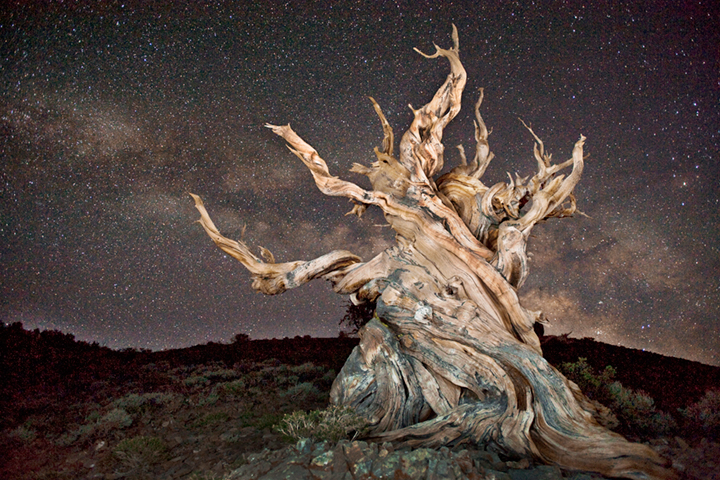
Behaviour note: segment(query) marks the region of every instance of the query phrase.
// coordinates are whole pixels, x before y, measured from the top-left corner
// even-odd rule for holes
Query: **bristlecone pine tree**
[[[447,58],[451,73],[428,104],[412,112],[414,118],[394,154],[394,133],[376,101],[371,99],[385,133],[381,148],[375,148],[377,160],[369,166],[354,164],[350,171],[366,175],[373,186],[371,191],[332,175],[318,152],[287,126],[266,126],[283,138],[311,172],[318,188],[326,195],[348,197],[355,204],[351,213],[361,216],[368,206],[379,207],[396,235],[397,244],[367,262],[348,251],[334,251],[313,260],[276,263],[271,253],[261,246],[261,260],[243,243],[220,235],[198,196],[193,195],[202,225],[215,244],[250,270],[253,289],[272,296],[320,277],[331,281],[335,292],[351,296],[353,302],[376,302],[375,317],[361,329],[359,346],[354,349],[332,386],[331,403],[352,406],[371,422],[370,440],[399,442],[409,446],[451,446],[466,443],[493,449],[511,458],[528,457],[565,468],[600,472],[608,476],[635,478],[672,478],[675,473],[664,468],[664,461],[648,446],[630,442],[596,423],[597,408],[575,386],[545,360],[533,324],[541,321],[541,313],[521,307],[517,293],[528,275],[526,244],[533,226],[549,218],[570,216],[577,210],[573,190],[582,174],[584,135],[575,143],[571,159],[555,165],[532,129],[537,172],[531,179],[510,178],[509,182],[487,186],[480,180],[493,156],[489,149],[487,129],[480,114],[482,91],[475,106],[475,155],[469,162],[460,146],[461,164],[436,179],[444,164],[443,130],[459,111],[467,74],[460,60],[457,30],[453,27],[453,48],[439,48],[426,58]]]

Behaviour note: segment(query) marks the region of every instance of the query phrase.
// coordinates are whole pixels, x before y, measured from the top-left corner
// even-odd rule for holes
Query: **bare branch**
[[[466,72],[459,59],[459,42],[456,28],[453,24],[453,48],[448,50],[435,46],[436,52],[432,55],[425,54],[416,48],[415,50],[426,58],[446,57],[450,63],[451,71],[443,85],[439,88],[431,101],[420,109],[413,111],[414,119],[409,128],[403,136],[400,143],[400,161],[411,173],[411,181],[430,186],[430,179],[441,170],[444,164],[442,138],[444,129],[460,110],[462,94],[466,81]]]
[[[338,282],[347,271],[349,267],[361,262],[361,258],[347,251],[337,250],[310,261],[297,261],[286,263],[274,263],[274,257],[267,249],[262,248],[263,256],[269,260],[267,264],[252,254],[246,244],[226,238],[217,229],[206,210],[200,197],[191,193],[201,217],[198,221],[219,248],[242,263],[252,274],[254,289],[268,295],[279,294],[288,289],[295,288],[316,278],[325,277],[332,277],[334,281]]]
[[[373,97],[369,97],[380,120],[382,125],[384,134],[383,143],[383,147],[381,152],[391,157],[393,153],[394,143],[394,136],[392,128],[389,124],[381,109],[379,105]]]

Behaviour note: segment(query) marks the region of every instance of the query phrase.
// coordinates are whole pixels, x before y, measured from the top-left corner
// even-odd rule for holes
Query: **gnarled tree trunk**
[[[359,331],[361,340],[336,379],[331,392],[331,402],[351,406],[371,421],[371,439],[399,441],[412,446],[434,446],[472,443],[495,449],[511,457],[530,457],[565,468],[596,471],[609,476],[637,478],[670,478],[673,472],[663,469],[663,460],[648,447],[630,442],[600,426],[593,418],[595,409],[576,386],[545,361],[533,325],[542,319],[540,312],[527,311],[518,301],[517,291],[528,275],[526,247],[528,235],[535,224],[549,218],[569,216],[576,211],[573,190],[582,173],[584,136],[580,136],[568,161],[553,166],[541,140],[528,128],[536,142],[534,152],[539,171],[530,179],[517,178],[487,187],[480,179],[493,156],[488,145],[488,131],[479,112],[483,94],[475,105],[476,153],[469,163],[461,146],[461,164],[435,180],[444,163],[443,130],[459,111],[467,75],[460,61],[457,31],[453,26],[453,49],[439,49],[427,58],[445,57],[450,63],[450,74],[428,104],[413,112],[414,119],[400,141],[398,157],[394,156],[394,135],[378,104],[371,98],[384,130],[383,147],[374,149],[378,160],[369,166],[355,164],[351,170],[368,176],[374,189],[367,190],[331,175],[320,155],[288,126],[269,126],[309,168],[319,189],[327,195],[348,197],[356,204],[351,213],[360,216],[369,205],[379,207],[396,233],[397,244],[366,263],[348,251],[336,251],[307,262],[276,263],[269,251],[262,249],[264,261],[253,255],[245,244],[221,236],[197,195],[193,195],[205,230],[220,248],[240,261],[253,275],[253,288],[267,294],[277,294],[317,278],[329,279],[337,293],[351,295],[354,302],[376,302],[376,317]],[[559,172],[571,167],[568,175]]]

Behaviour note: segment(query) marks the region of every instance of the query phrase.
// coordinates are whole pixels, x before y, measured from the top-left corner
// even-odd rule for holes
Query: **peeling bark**
[[[396,234],[397,244],[365,263],[348,251],[335,251],[314,260],[276,263],[271,253],[263,249],[264,261],[253,255],[244,243],[227,239],[219,233],[198,196],[192,195],[201,214],[200,223],[218,247],[241,262],[251,272],[254,289],[274,295],[320,277],[331,281],[336,293],[352,295],[355,302],[377,301],[375,318],[359,331],[361,339],[332,386],[331,402],[354,407],[371,422],[370,439],[398,441],[412,446],[435,446],[471,443],[494,449],[510,457],[529,457],[565,468],[596,471],[609,476],[636,478],[672,478],[674,473],[664,468],[662,459],[647,446],[631,443],[593,421],[596,407],[580,393],[576,386],[545,361],[533,326],[543,315],[521,307],[516,293],[528,276],[527,237],[534,226],[550,218],[570,216],[577,211],[573,191],[582,174],[585,136],[579,136],[570,159],[554,166],[538,136],[526,125],[535,142],[534,155],[539,170],[531,179],[513,178],[487,187],[481,179],[493,157],[488,142],[489,132],[480,114],[483,90],[475,106],[475,154],[469,163],[463,147],[459,147],[461,163],[435,180],[445,162],[442,138],[444,128],[459,112],[467,75],[460,61],[457,30],[453,27],[453,46],[423,57],[448,59],[451,72],[428,104],[412,110],[413,120],[399,143],[398,157],[394,156],[394,133],[377,102],[370,98],[383,128],[383,147],[375,149],[377,160],[369,166],[354,164],[351,171],[368,176],[373,188],[369,190],[331,175],[319,153],[287,126],[268,125],[308,167],[318,188],[327,195],[348,197],[355,205],[350,213],[360,216],[370,205],[381,209]],[[568,176],[559,172],[571,167]]]

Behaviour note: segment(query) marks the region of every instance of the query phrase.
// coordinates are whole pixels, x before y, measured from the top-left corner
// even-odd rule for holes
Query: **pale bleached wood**
[[[370,422],[368,437],[380,441],[391,440],[414,446],[473,444],[494,449],[510,457],[529,457],[566,468],[595,471],[609,476],[658,479],[675,477],[656,453],[644,445],[632,443],[602,427],[593,418],[602,412],[544,358],[532,324],[542,320],[542,314],[522,308],[516,293],[528,276],[527,238],[534,226],[550,218],[570,216],[577,210],[573,191],[583,173],[585,137],[581,135],[569,160],[554,166],[541,139],[526,125],[535,142],[533,154],[538,170],[531,179],[508,176],[508,181],[486,186],[481,179],[493,158],[488,141],[489,131],[480,114],[483,92],[475,106],[475,154],[470,162],[460,148],[461,164],[435,180],[444,163],[443,130],[459,111],[467,74],[460,61],[458,31],[453,27],[453,46],[424,57],[448,59],[451,72],[427,105],[412,110],[413,118],[394,157],[394,133],[377,102],[370,98],[383,128],[382,148],[375,148],[377,160],[369,166],[354,164],[351,171],[368,176],[371,190],[331,175],[323,158],[289,126],[269,126],[308,167],[319,190],[328,195],[348,197],[355,205],[351,213],[360,216],[370,205],[381,209],[398,242],[366,263],[348,251],[335,251],[314,260],[278,263],[267,250],[261,250],[264,261],[253,255],[245,243],[228,239],[217,230],[199,197],[193,194],[203,228],[221,249],[240,261],[251,273],[255,290],[274,295],[319,277],[330,280],[336,293],[351,295],[354,302],[376,301],[375,318],[360,330],[360,342],[331,386],[332,403],[352,406]],[[571,166],[570,174],[560,173]]]

